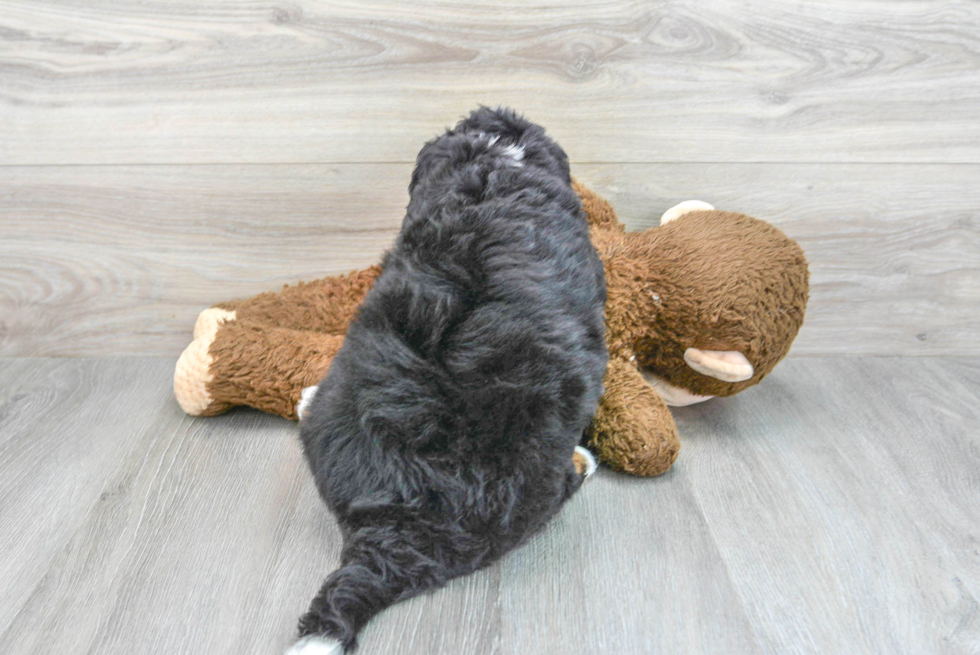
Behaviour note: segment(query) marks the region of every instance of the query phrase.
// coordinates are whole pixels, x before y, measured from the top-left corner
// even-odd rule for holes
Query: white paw
[[[576,446],[575,452],[580,454],[584,459],[586,463],[585,476],[587,478],[593,475],[597,469],[597,463],[595,458],[589,450],[581,446]]]
[[[324,636],[316,635],[309,635],[298,640],[284,655],[343,655],[344,651],[342,644],[338,641]]]
[[[303,389],[301,393],[301,398],[296,407],[296,412],[299,420],[303,420],[305,417],[309,406],[316,394],[318,387],[314,386],[310,386]]]

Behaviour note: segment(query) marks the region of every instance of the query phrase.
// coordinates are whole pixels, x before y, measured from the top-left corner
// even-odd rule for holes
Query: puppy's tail
[[[417,531],[403,523],[399,525],[363,527],[349,533],[342,554],[342,566],[328,577],[299,624],[300,639],[286,655],[341,655],[356,648],[356,635],[372,617],[389,606],[423,591],[444,585],[450,576],[446,567],[422,551],[431,549],[431,543],[426,547],[422,534],[412,535]]]

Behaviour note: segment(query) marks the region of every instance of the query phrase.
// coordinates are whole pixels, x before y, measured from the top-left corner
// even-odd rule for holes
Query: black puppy
[[[341,653],[354,647],[356,634],[373,615],[392,604],[491,563],[540,528],[582,484],[584,461],[573,463],[573,454],[600,398],[607,356],[604,340],[605,278],[578,199],[571,186],[567,156],[541,129],[511,111],[482,108],[421,149],[410,185],[411,197],[401,231],[329,371],[304,411],[300,437],[321,495],[343,529],[342,567],[329,576],[300,622],[301,638],[289,653]]]

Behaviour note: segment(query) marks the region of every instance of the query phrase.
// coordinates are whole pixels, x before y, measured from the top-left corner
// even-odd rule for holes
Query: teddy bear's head
[[[610,303],[631,305],[609,310],[631,316],[629,333],[622,342],[646,379],[670,405],[686,405],[715,396],[728,396],[760,382],[787,353],[803,321],[808,294],[808,272],[806,260],[800,247],[771,224],[742,214],[715,210],[709,205],[694,200],[667,211],[657,228],[622,235],[623,256],[612,275],[620,277],[610,283]],[[622,282],[629,288],[629,294],[615,293]]]

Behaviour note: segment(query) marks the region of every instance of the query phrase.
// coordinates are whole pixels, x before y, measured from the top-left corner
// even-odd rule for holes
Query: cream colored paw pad
[[[218,308],[210,308],[201,312],[196,321],[194,328],[194,339],[198,339],[205,334],[216,332],[218,327],[223,323],[236,320],[237,316],[236,311],[229,311]]]
[[[679,218],[685,214],[697,211],[708,211],[716,209],[713,206],[706,202],[698,200],[689,200],[680,203],[667,210],[662,216],[660,220],[660,225],[662,226],[670,222]]]

